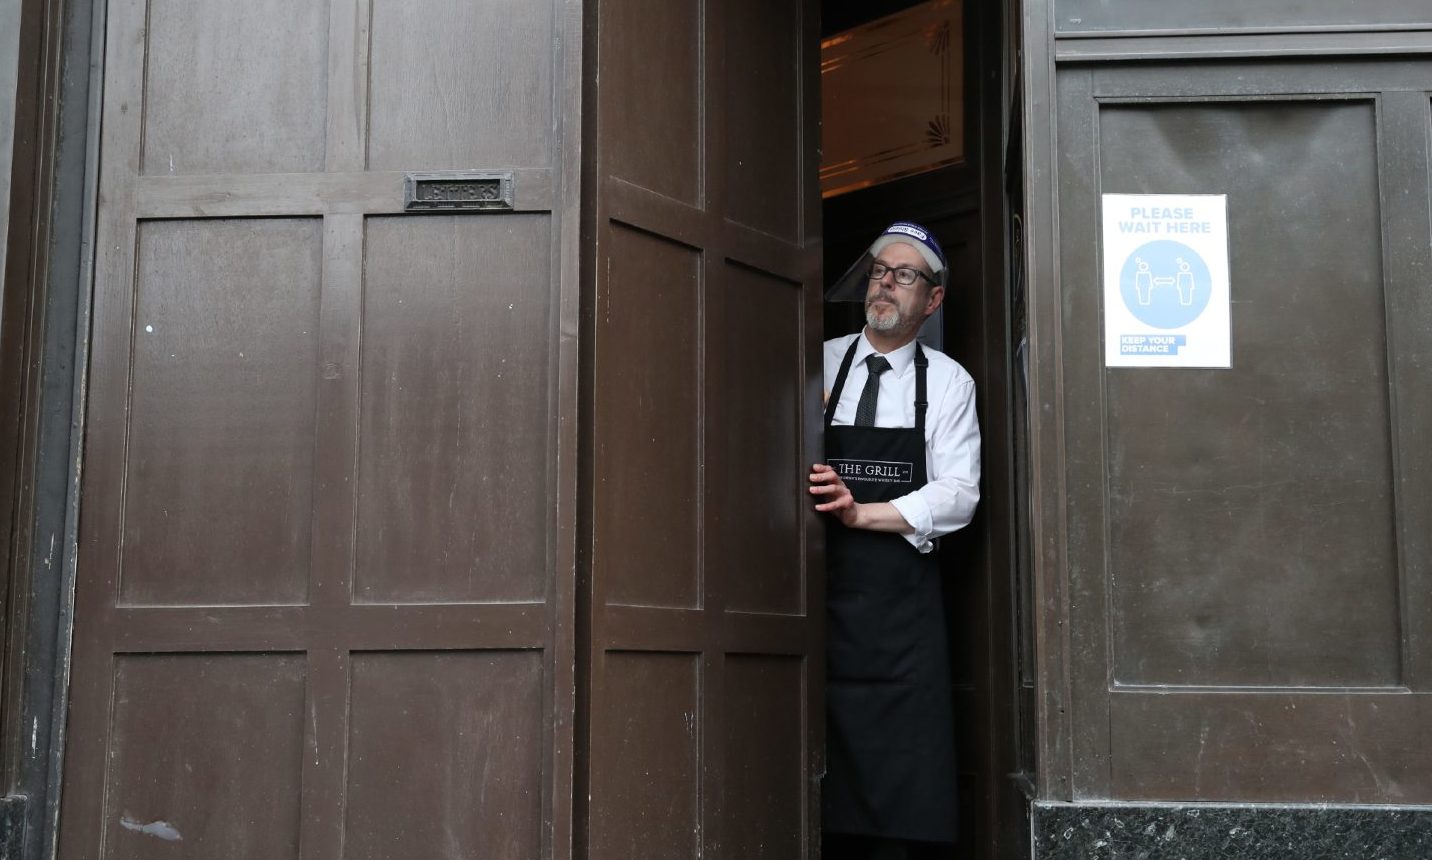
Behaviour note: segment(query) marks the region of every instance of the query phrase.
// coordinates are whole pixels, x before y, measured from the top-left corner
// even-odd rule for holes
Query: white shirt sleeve
[[[975,406],[974,382],[967,375],[959,374],[951,378],[944,396],[930,398],[933,407],[926,421],[928,483],[919,489],[893,500],[892,504],[916,531],[904,536],[921,554],[933,551],[935,539],[969,525],[979,499],[980,461],[980,437]]]

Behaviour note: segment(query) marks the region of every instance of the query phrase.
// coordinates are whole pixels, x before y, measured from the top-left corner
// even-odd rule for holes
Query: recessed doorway
[[[966,0],[885,1],[825,0],[822,5],[822,204],[825,278],[829,284],[857,259],[874,236],[894,220],[916,220],[936,234],[950,260],[951,276],[944,306],[927,324],[920,340],[956,358],[975,378],[982,435],[981,506],[970,526],[942,540],[941,557],[951,644],[959,781],[959,859],[1024,857],[1028,849],[1025,809],[1033,788],[1033,693],[1024,503],[1023,306],[1018,249],[1020,240],[1019,111],[1015,81],[1016,5]],[[863,321],[858,304],[829,304],[825,308],[825,336],[834,337],[858,330]]]

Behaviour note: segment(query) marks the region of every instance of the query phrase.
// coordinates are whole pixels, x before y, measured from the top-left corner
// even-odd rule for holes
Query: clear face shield
[[[852,302],[863,303],[868,290],[870,269],[874,261],[874,255],[868,250],[836,281],[824,292],[824,301],[829,302]]]
[[[939,244],[930,233],[918,225],[908,222],[897,222],[890,226],[850,268],[825,291],[824,300],[828,302],[847,302],[864,303],[869,287],[871,268],[875,263],[877,255],[887,246],[896,242],[907,244],[919,251],[934,274],[933,285],[944,286],[947,272],[944,256]]]

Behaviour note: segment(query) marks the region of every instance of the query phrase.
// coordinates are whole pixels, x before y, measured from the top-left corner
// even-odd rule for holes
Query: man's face
[[[866,321],[871,328],[881,333],[899,335],[917,330],[924,320],[938,308],[943,296],[943,289],[920,277],[913,286],[902,286],[896,283],[894,273],[890,270],[881,279],[868,281],[865,303]],[[928,277],[932,274],[919,251],[908,243],[896,242],[885,247],[873,261],[890,268],[913,267]]]

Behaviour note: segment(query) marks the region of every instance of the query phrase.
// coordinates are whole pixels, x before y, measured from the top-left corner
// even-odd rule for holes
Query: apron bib
[[[953,718],[945,620],[939,566],[934,554],[920,554],[902,535],[846,528],[831,518],[828,533],[827,630],[827,770],[822,789],[823,829],[832,832],[934,842],[955,842],[956,784]],[[834,426],[830,425],[858,344],[857,338],[843,358],[825,413],[826,462],[840,474],[858,503],[891,501],[927,483],[924,430],[927,360],[921,347],[916,347],[916,428]]]

